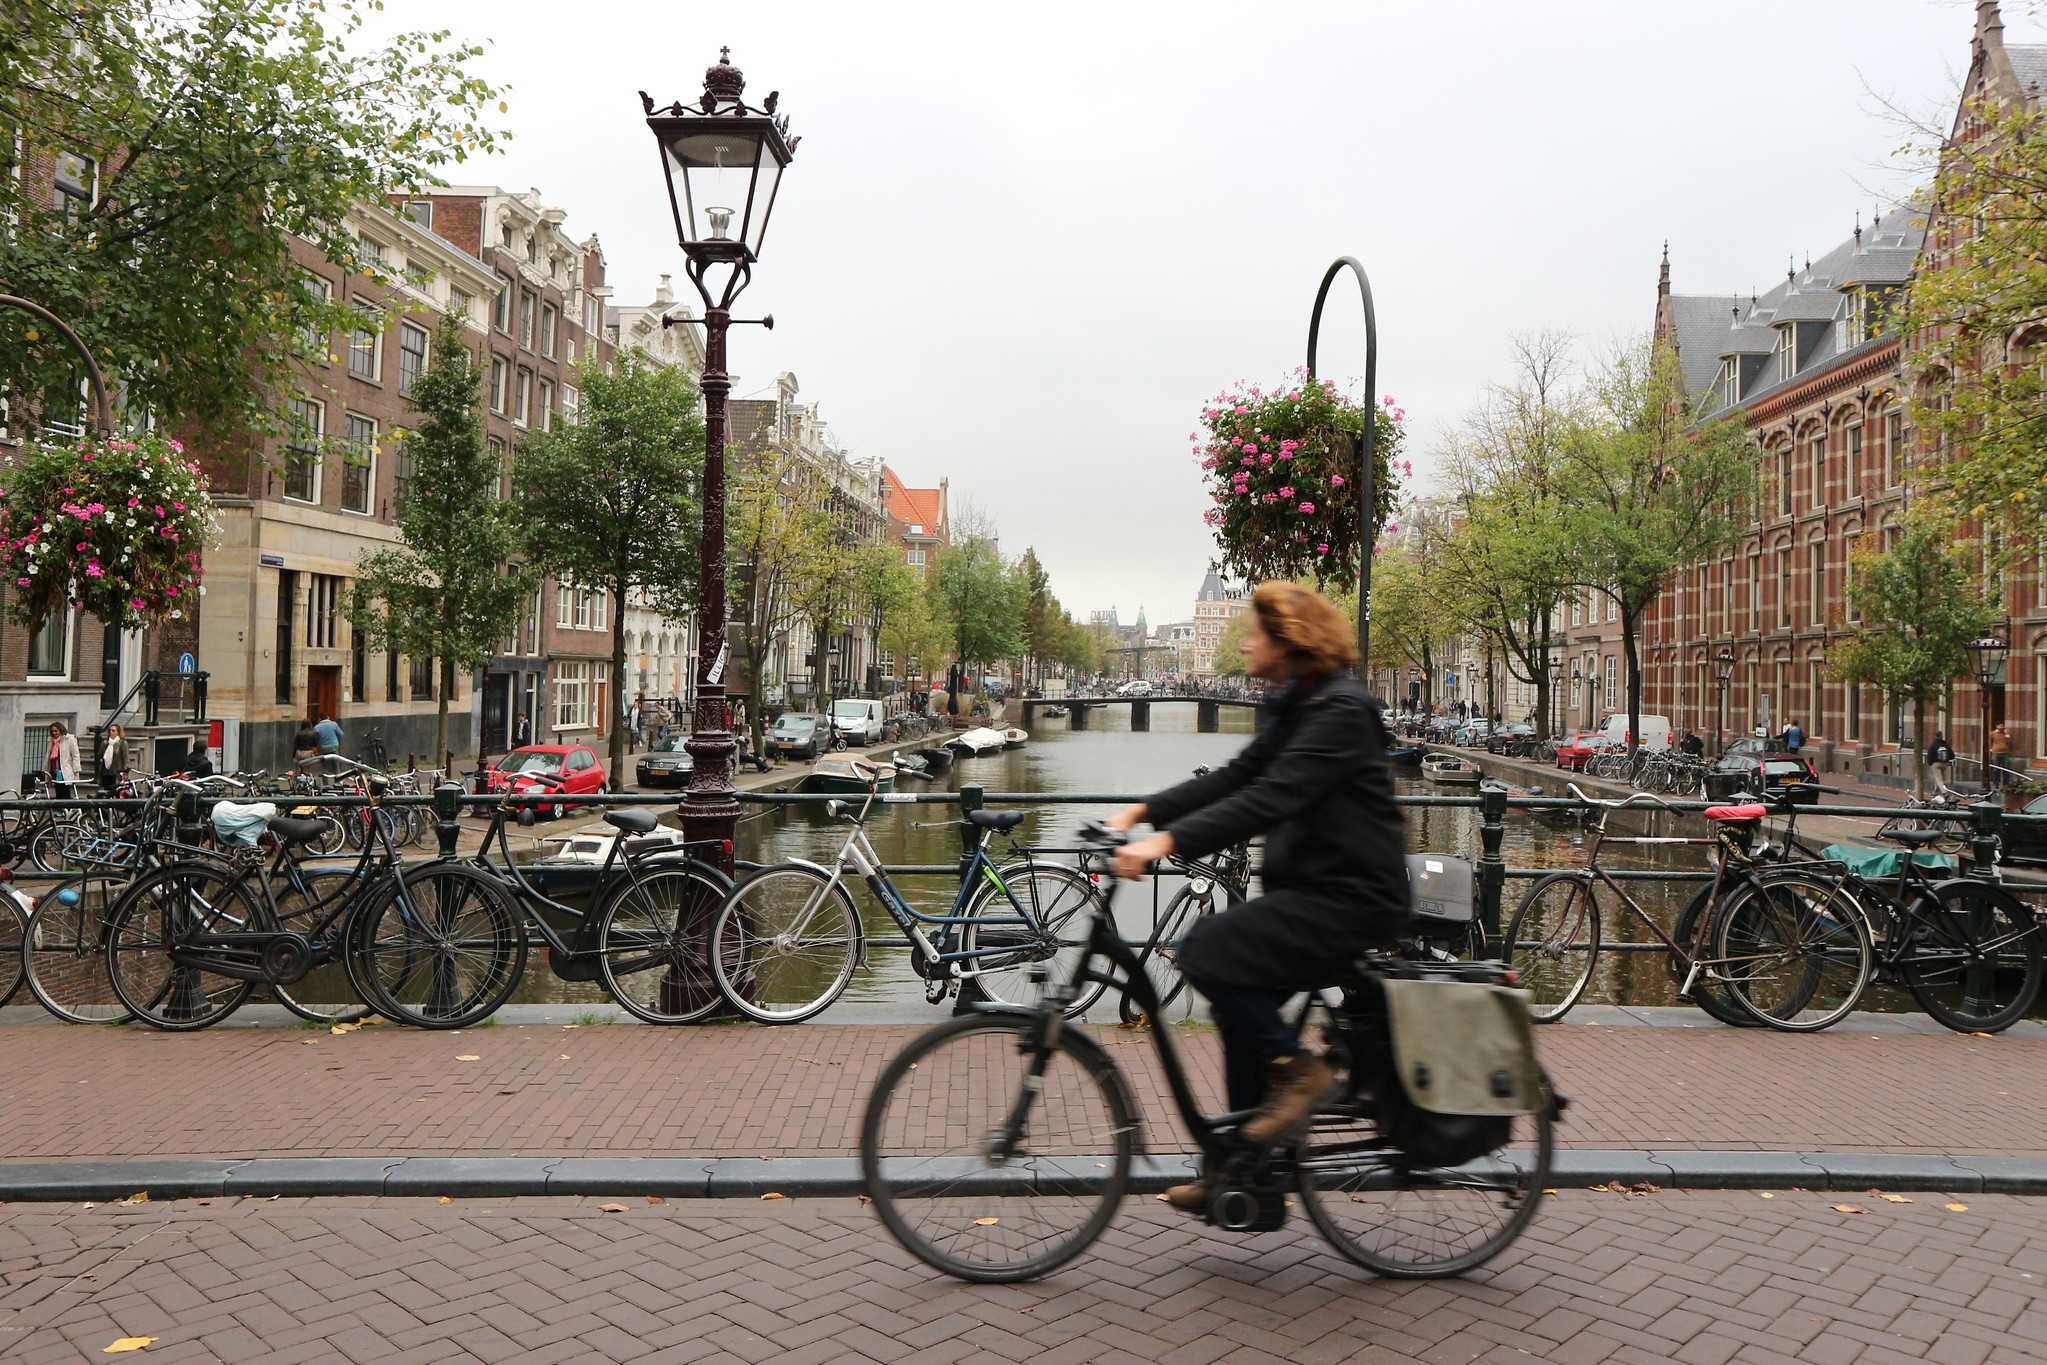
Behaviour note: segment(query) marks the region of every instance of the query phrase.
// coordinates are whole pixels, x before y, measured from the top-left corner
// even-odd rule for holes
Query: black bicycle
[[[1083,1252],[1105,1231],[1132,1185],[1141,1114],[1131,1088],[1108,1053],[1065,1014],[1074,997],[1097,984],[1130,992],[1153,1018],[1161,1005],[1136,956],[1114,929],[1112,883],[1087,911],[1085,949],[1031,1008],[985,1007],[926,1032],[888,1062],[870,1095],[862,1125],[861,1160],[866,1189],[888,1231],[917,1258],[948,1274],[973,1281],[1013,1281],[1042,1276]],[[1237,1135],[1251,1111],[1203,1115],[1169,1028],[1150,1032],[1176,1109],[1197,1144],[1211,1190],[1207,1221],[1228,1230],[1252,1232],[1279,1228],[1296,1199],[1331,1245],[1362,1266],[1388,1276],[1433,1277],[1462,1273],[1498,1255],[1528,1225],[1547,1182],[1560,1099],[1541,1084],[1518,1117],[1481,1120],[1499,1126],[1467,1131],[1455,1161],[1436,1165],[1410,1152],[1447,1150],[1414,1141],[1426,1128],[1392,1067],[1384,983],[1397,978],[1503,983],[1512,978],[1499,964],[1414,962],[1375,953],[1308,998],[1297,1025],[1316,1025],[1344,1085],[1299,1142],[1261,1149]],[[1082,833],[1099,857],[1123,838],[1093,824]]]

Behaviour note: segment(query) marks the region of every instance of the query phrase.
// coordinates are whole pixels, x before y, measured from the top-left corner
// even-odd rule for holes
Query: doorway
[[[341,668],[337,665],[308,667],[307,719],[314,721],[324,718],[338,718],[341,681]]]
[[[492,673],[487,676],[483,699],[482,740],[487,748],[502,750],[510,748],[510,733],[513,675],[506,673]]]

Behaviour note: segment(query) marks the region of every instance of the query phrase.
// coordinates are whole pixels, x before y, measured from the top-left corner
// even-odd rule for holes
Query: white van
[[[1657,752],[1670,749],[1672,741],[1672,727],[1667,717],[1645,713],[1640,716],[1642,738],[1639,747],[1645,752]],[[1600,733],[1609,744],[1620,745],[1626,742],[1628,731],[1628,717],[1626,711],[1607,716]]]
[[[877,700],[857,699],[840,699],[832,704],[831,719],[836,733],[850,745],[870,745],[881,742],[886,715],[883,703]]]

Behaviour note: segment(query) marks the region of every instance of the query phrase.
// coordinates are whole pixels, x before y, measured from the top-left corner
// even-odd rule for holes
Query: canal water
[[[954,791],[970,783],[992,792],[1144,794],[1188,776],[1197,765],[1222,765],[1250,740],[1253,713],[1246,708],[1222,708],[1221,733],[1198,734],[1193,705],[1153,706],[1149,732],[1131,732],[1126,708],[1097,708],[1086,731],[1072,730],[1066,719],[1042,719],[1025,747],[977,758],[962,757],[937,782],[901,784],[904,791]],[[852,887],[870,939],[869,971],[856,973],[845,997],[825,1018],[921,1018],[941,1012],[924,1001],[924,982],[912,970],[902,935],[865,887]],[[759,864],[798,857],[830,865],[842,845],[848,826],[830,821],[821,805],[749,806],[741,824],[737,856]],[[890,864],[952,864],[961,849],[956,807],[876,803],[865,827],[878,852]],[[1674,1003],[1666,953],[1603,952],[1588,1002],[1648,1005]],[[1541,869],[1582,863],[1584,846],[1577,826],[1542,822],[1528,812],[1509,811],[1503,852],[1511,868]],[[1477,860],[1480,813],[1474,808],[1406,807],[1408,847]],[[1079,824],[1115,809],[1110,804],[1037,807],[1015,833],[1016,845],[1070,849]],[[1175,877],[1124,888],[1118,899],[1118,920],[1127,937],[1142,938],[1181,882]],[[1613,868],[1706,869],[1703,847],[1670,845],[1636,848],[1608,846],[1601,861]],[[1698,887],[1694,883],[1632,882],[1630,893],[1667,930]],[[536,960],[519,993],[526,1000],[603,1000],[598,984],[560,982]],[[906,898],[921,911],[944,914],[958,891],[955,877],[922,875],[896,878]],[[1621,906],[1610,906],[1604,936],[1609,943],[1653,939]],[[1414,776],[1398,783],[1404,795],[1470,794],[1471,788],[1437,788]],[[1510,878],[1505,893],[1505,917],[1531,882]],[[1561,795],[1562,781],[1545,788]]]

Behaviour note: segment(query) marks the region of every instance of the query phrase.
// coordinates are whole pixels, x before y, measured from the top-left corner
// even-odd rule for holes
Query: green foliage
[[[289,249],[293,235],[352,270],[358,263],[354,239],[343,224],[352,208],[432,183],[438,169],[498,146],[486,116],[503,111],[500,92],[465,69],[482,50],[438,33],[404,33],[376,45],[360,30],[381,0],[196,0],[172,6],[136,0],[31,0],[8,6],[0,27],[0,136],[10,160],[17,131],[25,136],[34,165],[47,155],[91,157],[97,202],[50,209],[48,181],[0,173],[0,217],[17,225],[0,233],[0,279],[72,323],[135,404],[171,422],[223,429],[266,424],[270,395],[289,375],[306,336],[343,325],[343,311],[309,294]],[[0,389],[30,395],[75,384],[72,357],[23,314],[0,315]]]
[[[1219,635],[1213,658],[1213,670],[1218,676],[1240,678],[1247,676],[1248,668],[1243,651],[1252,618],[1248,609],[1230,618]]]
[[[1255,386],[1225,391],[1209,401],[1201,413],[1203,429],[1190,437],[1213,501],[1203,518],[1213,530],[1221,553],[1217,567],[1236,580],[1254,582],[1272,578],[1306,578],[1320,584],[1356,582],[1361,554],[1388,520],[1398,500],[1404,413],[1387,400],[1385,408],[1367,407],[1340,394],[1332,382],[1303,380],[1270,394]],[[1369,421],[1375,422],[1373,534],[1361,538],[1356,444]]]
[[[964,665],[983,665],[1015,655],[1022,648],[1024,596],[989,540],[975,537],[942,550],[933,569],[931,584],[939,617],[946,623],[958,661]]]
[[[579,420],[530,437],[517,454],[514,479],[529,561],[563,581],[607,592],[612,604],[611,704],[618,705],[625,688],[625,609],[629,601],[678,617],[693,608],[698,575],[699,503],[705,436],[696,386],[682,370],[650,364],[627,350],[610,373],[593,366],[579,369],[583,397]],[[623,726],[610,725],[612,772],[622,771],[626,738]]]
[[[1421,669],[1425,701],[1432,704],[1438,673],[1439,647],[1455,637],[1463,625],[1453,597],[1443,591],[1440,529],[1430,520],[1422,520],[1410,542],[1383,548],[1375,558],[1372,583],[1372,630],[1375,661],[1396,670]]]
[[[828,541],[832,531],[827,508],[828,487],[808,475],[801,460],[792,453],[769,446],[731,457],[727,504],[727,551],[736,652],[746,665],[735,679],[748,690],[751,715],[764,716],[763,663],[800,617],[797,586],[814,564],[816,547]]]
[[[533,588],[532,574],[518,566],[506,567],[519,550],[518,528],[510,506],[498,498],[500,471],[486,451],[478,410],[480,372],[461,325],[449,319],[435,334],[429,366],[415,383],[411,401],[421,420],[395,438],[404,442],[412,463],[411,490],[398,509],[399,546],[363,554],[347,611],[353,629],[364,634],[368,647],[439,660],[444,685],[438,688],[437,753],[448,750],[447,720],[453,674],[481,666],[514,628]]]

